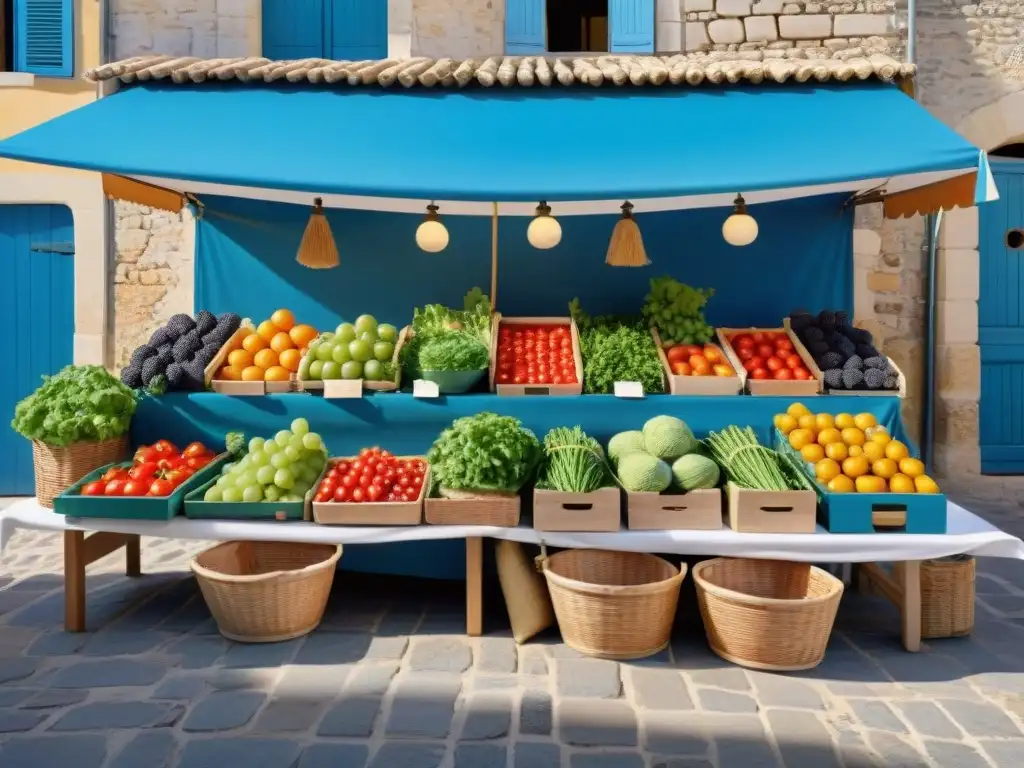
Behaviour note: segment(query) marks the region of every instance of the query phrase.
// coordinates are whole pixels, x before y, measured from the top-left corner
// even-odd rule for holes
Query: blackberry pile
[[[824,310],[816,316],[804,311],[793,312],[789,318],[792,329],[811,354],[824,375],[826,387],[836,390],[894,390],[898,388],[898,375],[886,356],[876,349],[871,332],[853,327],[846,312]]]
[[[226,313],[216,317],[204,309],[193,318],[183,314],[176,314],[162,327],[156,330],[148,341],[133,352],[129,364],[121,371],[121,379],[124,384],[135,389],[145,388],[155,395],[168,391],[202,391],[205,387],[205,369],[222,347],[241,325],[241,318],[233,313]]]

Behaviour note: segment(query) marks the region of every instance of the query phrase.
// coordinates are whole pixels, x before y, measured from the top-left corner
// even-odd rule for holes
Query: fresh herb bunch
[[[707,324],[702,310],[714,293],[714,289],[695,289],[669,276],[664,276],[650,280],[650,292],[645,298],[642,312],[649,325],[657,328],[663,344],[702,344],[711,341],[714,330]]]
[[[96,441],[119,437],[127,433],[137,402],[135,392],[100,366],[79,366],[69,365],[53,376],[44,376],[42,385],[33,393],[17,404],[11,425],[14,430],[25,437],[49,445],[64,446],[83,441]]]
[[[431,369],[421,363],[420,351],[429,340],[457,333],[466,335],[484,345],[489,353],[491,338],[491,310],[489,298],[476,286],[465,295],[463,311],[453,310],[437,303],[415,309],[411,327],[412,333],[402,348],[400,360],[405,376],[411,380],[421,378],[422,370],[475,370],[448,366]]]
[[[468,333],[457,331],[443,334],[430,338],[419,347],[419,367],[425,371],[476,371],[488,368],[490,356],[489,348],[476,337]]]
[[[569,493],[589,493],[614,484],[604,457],[604,451],[596,440],[586,435],[580,426],[572,428],[558,427],[551,430],[545,435],[543,443],[544,461],[537,484],[541,488]]]
[[[541,457],[540,445],[534,433],[523,427],[517,419],[486,412],[458,419],[436,439],[427,456],[435,485],[445,489],[465,491],[484,491],[514,493],[520,489],[535,468]]]
[[[774,491],[797,490],[804,489],[806,485],[796,480],[779,453],[760,444],[753,429],[749,426],[744,429],[734,426],[729,426],[719,432],[711,432],[704,442],[709,449],[713,458],[725,472],[728,479],[745,488]]]
[[[640,381],[646,394],[664,393],[664,372],[657,348],[646,324],[640,317],[617,316],[589,317],[580,306],[577,298],[570,303],[570,312],[580,331],[580,344],[584,373],[584,392],[591,394],[611,394],[616,381]]]

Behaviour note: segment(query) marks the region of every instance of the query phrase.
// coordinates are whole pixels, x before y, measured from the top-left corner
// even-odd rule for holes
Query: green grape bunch
[[[712,327],[707,323],[702,310],[714,293],[714,289],[695,289],[667,275],[650,280],[650,293],[646,296],[642,310],[643,317],[652,326],[657,328],[663,344],[703,344],[711,341],[714,335]]]

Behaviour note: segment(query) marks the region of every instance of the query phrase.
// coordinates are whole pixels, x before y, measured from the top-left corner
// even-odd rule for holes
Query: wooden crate
[[[742,393],[745,380],[745,370],[740,366],[735,366],[729,361],[737,374],[731,377],[711,376],[682,376],[672,373],[660,336],[656,328],[651,328],[651,334],[657,348],[668,386],[667,391],[673,395],[734,395]]]
[[[401,385],[401,367],[399,363],[400,352],[411,329],[406,325],[399,333],[391,361],[394,367],[394,378],[388,381],[346,380],[341,379],[324,381],[299,378],[296,385],[300,391],[320,393],[327,399],[344,399],[361,398],[364,391],[397,391]]]
[[[730,527],[737,532],[750,533],[814,533],[816,529],[817,496],[813,490],[770,491],[742,488],[729,481],[727,485],[727,520]]]
[[[437,498],[426,497],[424,504],[426,523],[433,525],[485,525],[503,527],[515,527],[519,524],[521,503],[520,496],[510,497],[498,497],[459,499]]]
[[[539,317],[507,318],[496,314],[492,320],[489,377],[490,391],[505,396],[546,395],[582,395],[583,368],[578,329],[571,317]],[[577,382],[573,384],[540,384],[534,385],[496,384],[496,378],[498,363],[498,344],[501,325],[556,325],[569,326],[572,342]]]
[[[721,488],[693,490],[684,494],[626,493],[627,527],[632,530],[718,530],[722,528],[722,497]]]
[[[236,396],[258,396],[274,393],[284,393],[297,391],[296,375],[292,374],[289,381],[273,382],[256,381],[252,382],[222,380],[213,378],[224,364],[231,351],[241,348],[242,341],[256,330],[249,319],[245,319],[233,335],[221,348],[205,370],[206,385],[219,393]]]
[[[312,511],[314,522],[323,525],[410,526],[421,525],[425,495],[430,485],[430,470],[428,465],[419,497],[416,502],[316,502],[312,501]],[[353,460],[357,457],[330,459],[314,487],[314,495],[328,471],[341,460]],[[423,456],[404,456],[398,458],[403,461],[413,459],[426,460]]]
[[[822,392],[824,384],[823,375],[810,353],[789,327],[787,317],[782,328],[718,328],[717,333],[719,342],[732,365],[743,370],[743,364],[729,340],[734,334],[764,332],[785,333],[794,346],[794,350],[804,363],[811,377],[807,380],[795,380],[753,379],[749,375],[745,376],[746,389],[752,395],[786,396],[803,397],[816,395]]]
[[[608,487],[589,493],[566,493],[552,490],[534,489],[533,524],[534,530],[572,532],[615,532],[621,529],[621,494],[618,487]]]

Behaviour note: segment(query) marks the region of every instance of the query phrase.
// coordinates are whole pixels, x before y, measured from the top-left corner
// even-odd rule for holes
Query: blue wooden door
[[[981,396],[979,406],[981,469],[984,474],[1024,474],[1024,266],[1024,161],[997,161],[994,157],[990,162],[1001,199],[979,206],[979,255],[980,261],[979,320],[979,340],[981,363]]]
[[[324,0],[262,0],[262,52],[264,57],[276,60],[291,60],[309,58],[324,58],[326,49],[325,18]]]
[[[506,53],[516,55],[535,55],[544,53],[546,49],[546,0],[506,0]]]
[[[0,386],[0,495],[33,495],[34,482],[30,443],[9,427],[16,403],[38,387],[42,376],[54,373],[73,361],[74,287],[73,223],[71,211],[67,207],[52,205],[0,205],[0,304],[8,332],[8,351]]]
[[[344,60],[382,59],[387,57],[388,45],[387,14],[387,0],[330,0],[328,7],[330,36],[329,59]]]
[[[653,53],[655,48],[655,17],[654,0],[609,0],[609,10],[610,51],[626,53]]]

